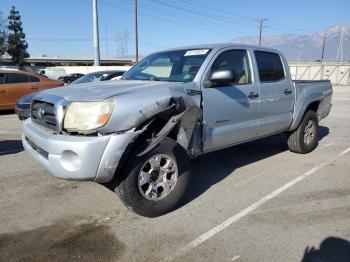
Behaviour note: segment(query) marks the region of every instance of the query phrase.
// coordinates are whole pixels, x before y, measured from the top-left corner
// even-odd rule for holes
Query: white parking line
[[[0,118],[0,120],[5,121],[18,120],[19,122],[19,119],[15,118]]]
[[[16,132],[9,130],[0,130],[0,135],[18,135],[22,133],[20,132]]]
[[[350,147],[349,147],[331,159],[323,162],[297,177],[281,187],[256,202],[228,219],[195,239],[191,242],[181,248],[176,252],[172,255],[164,259],[166,261],[170,261],[177,257],[179,257],[187,253],[201,244],[214,236],[243,217],[247,215],[267,202],[296,184],[314,173],[333,161],[338,157],[346,154],[350,151]]]
[[[331,142],[324,145],[325,148],[331,146],[335,144],[335,142]]]

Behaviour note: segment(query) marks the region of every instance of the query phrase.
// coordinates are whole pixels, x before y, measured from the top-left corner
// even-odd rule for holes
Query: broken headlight
[[[114,101],[103,101],[101,102],[74,102],[70,104],[65,114],[64,121],[64,129],[71,132],[90,132],[95,130],[107,124],[112,114],[115,105]]]

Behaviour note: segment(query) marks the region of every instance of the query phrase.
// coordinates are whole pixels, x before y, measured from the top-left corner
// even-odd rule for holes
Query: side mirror
[[[236,80],[236,74],[234,70],[224,69],[221,69],[213,71],[209,79],[210,83],[210,87],[220,86],[227,85],[234,83]]]

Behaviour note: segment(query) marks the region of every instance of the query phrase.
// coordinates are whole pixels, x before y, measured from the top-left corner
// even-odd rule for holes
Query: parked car
[[[64,84],[60,81],[57,81],[48,79],[39,75],[34,74],[22,71],[16,71],[0,70],[0,110],[11,109],[15,109],[17,99],[27,94],[37,91],[61,86]]]
[[[35,70],[35,73],[41,75],[45,76],[45,69],[39,69]]]
[[[61,76],[57,79],[63,81],[64,83],[69,84],[83,76],[84,76],[84,74],[78,73],[72,73],[74,74],[69,74],[66,76]]]
[[[23,96],[19,98],[16,102],[15,112],[20,120],[25,120],[30,117],[30,108],[33,97],[38,93],[40,92],[38,90],[37,92],[33,92]]]
[[[36,73],[47,77],[51,79],[58,80],[59,77],[62,77],[67,75],[66,71],[62,68],[58,67],[47,67],[44,69],[40,69],[36,70]]]
[[[126,71],[120,70],[110,70],[106,71],[101,71],[89,73],[78,79],[72,82],[72,84],[76,84],[92,82],[101,81],[112,80],[116,80],[122,76]]]
[[[42,92],[34,97],[31,108],[32,117],[23,123],[23,143],[27,152],[55,176],[62,179],[92,181],[106,184],[118,194],[127,207],[141,215],[152,217],[161,215],[174,209],[184,197],[190,177],[190,159],[205,153],[283,132],[288,135],[287,144],[292,152],[304,154],[314,150],[318,143],[318,123],[329,114],[331,108],[332,86],[330,81],[292,81],[286,59],[279,51],[258,46],[226,44],[218,44],[175,49],[151,54],[135,65],[123,76],[122,80],[88,84],[77,86],[72,85]]]

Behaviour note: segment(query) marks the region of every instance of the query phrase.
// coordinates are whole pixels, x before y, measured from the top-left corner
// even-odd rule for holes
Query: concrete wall
[[[333,85],[350,85],[350,62],[322,62],[324,63],[318,62],[289,62],[289,65],[292,77],[295,80],[330,80]]]

